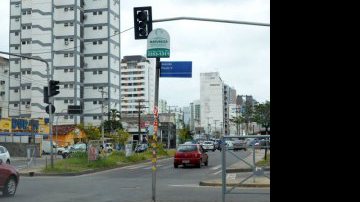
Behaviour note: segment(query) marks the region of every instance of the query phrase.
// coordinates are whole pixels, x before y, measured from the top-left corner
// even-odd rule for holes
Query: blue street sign
[[[192,62],[190,61],[163,61],[162,63],[161,61],[160,77],[174,77],[187,78],[191,78],[192,76]]]

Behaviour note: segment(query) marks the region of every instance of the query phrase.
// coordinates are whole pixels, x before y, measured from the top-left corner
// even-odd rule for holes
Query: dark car
[[[3,195],[6,196],[14,196],[19,182],[19,174],[15,167],[11,165],[7,164],[0,159],[0,191],[2,191]]]
[[[178,168],[179,164],[185,166],[189,164],[194,165],[199,168],[200,168],[203,163],[206,167],[208,164],[208,156],[202,147],[198,144],[181,144],[183,145],[179,145],[174,157],[174,168]]]
[[[239,139],[238,140],[234,140],[233,143],[233,149],[234,151],[241,150],[245,150],[246,152],[246,144],[245,140]]]

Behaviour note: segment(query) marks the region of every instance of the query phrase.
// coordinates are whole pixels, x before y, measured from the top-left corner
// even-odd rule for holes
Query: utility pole
[[[170,149],[170,135],[171,135],[170,131],[171,129],[170,125],[171,121],[170,123],[171,115],[171,109],[169,108],[174,107],[176,108],[178,106],[168,106],[169,110],[168,111],[169,120],[168,124],[168,128],[167,143],[168,141],[167,145],[167,149]]]
[[[142,142],[143,138],[142,140],[141,129],[141,125],[140,127],[141,123],[141,109],[143,108],[147,108],[149,107],[141,106],[140,103],[143,102],[149,102],[147,101],[139,100],[135,101],[138,102],[138,134],[139,142]]]
[[[207,117],[207,118],[208,132],[210,136],[210,125],[209,121],[210,117]]]
[[[216,130],[216,125],[217,121],[220,121],[218,120],[214,120],[215,128],[215,132],[214,130],[216,136],[217,128]]]
[[[99,92],[101,92],[102,99],[101,108],[101,125],[102,141],[102,145],[104,148],[105,143],[104,145],[104,120],[103,118],[104,114],[103,110],[104,106],[104,93],[106,93],[103,89],[99,89]]]

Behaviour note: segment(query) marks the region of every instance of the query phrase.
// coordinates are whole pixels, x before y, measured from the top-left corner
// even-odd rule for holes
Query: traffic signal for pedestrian
[[[49,100],[48,91],[48,87],[43,87],[43,91],[44,97],[43,102],[49,104],[50,104]]]
[[[50,94],[49,97],[54,96],[60,93],[59,90],[60,86],[59,88],[59,81],[54,80],[50,80],[49,85],[50,90]]]
[[[151,7],[134,7],[134,23],[135,39],[147,39],[147,37],[152,30],[152,14]]]

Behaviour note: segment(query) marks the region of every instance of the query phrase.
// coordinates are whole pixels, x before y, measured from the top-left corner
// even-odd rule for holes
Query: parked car
[[[19,173],[14,166],[10,165],[6,163],[1,159],[0,160],[0,191],[2,191],[4,197],[5,196],[14,196],[19,182]]]
[[[246,145],[247,147],[251,147],[255,146],[256,143],[259,143],[259,140],[256,138],[247,138],[246,141]]]
[[[87,150],[87,145],[84,143],[78,143],[76,144],[75,144],[71,146],[70,145],[68,149],[67,149],[62,152],[62,157],[65,158],[69,158],[72,153],[77,152],[86,152]]]
[[[233,150],[234,146],[233,148],[233,141],[231,140],[225,140],[225,143],[228,150]]]
[[[205,141],[200,145],[204,148],[203,149],[207,151],[208,150],[216,151],[215,150],[214,142],[212,141]]]
[[[195,165],[196,167],[200,168],[203,162],[206,167],[208,164],[208,156],[201,146],[202,145],[196,144],[182,144],[181,146],[180,144],[174,156],[174,168],[178,168],[178,166],[182,164],[184,166],[188,165],[189,164]]]
[[[145,152],[148,148],[148,145],[146,144],[138,144],[135,149],[134,151],[137,153]]]
[[[51,152],[51,144],[50,140],[43,140],[42,143],[42,153],[45,154],[50,154]],[[57,146],[56,142],[53,141],[53,153],[56,153],[54,154],[58,153]]]
[[[10,164],[10,155],[8,151],[4,146],[0,146],[0,161],[1,159],[3,163],[4,162],[8,164]]]
[[[64,146],[66,147],[57,147],[57,154],[62,155],[63,152],[68,149],[68,146]]]
[[[245,150],[246,152],[246,144],[245,140],[239,139],[238,140],[234,140],[233,143],[233,149],[234,151],[241,150]]]
[[[112,143],[106,143],[105,142],[104,147],[101,148],[105,150],[104,151],[107,153],[110,153],[114,150],[113,145]]]

